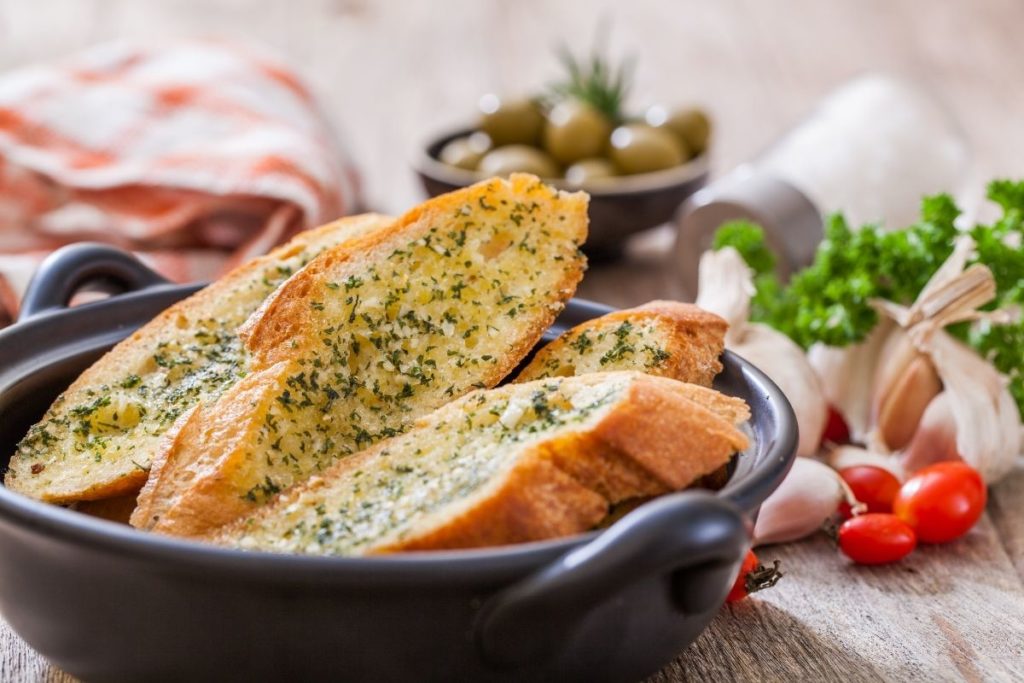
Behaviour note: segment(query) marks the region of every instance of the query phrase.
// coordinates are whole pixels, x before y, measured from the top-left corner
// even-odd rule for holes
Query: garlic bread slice
[[[103,499],[137,492],[146,480],[153,457],[162,438],[179,417],[201,401],[214,399],[247,372],[246,353],[236,330],[280,284],[325,249],[378,230],[394,220],[385,216],[370,214],[343,219],[297,236],[290,242],[238,268],[192,296],[172,306],[111,350],[82,374],[53,404],[39,423],[30,429],[11,459],[4,481],[7,487],[29,496],[55,503]]]
[[[719,359],[725,346],[726,321],[716,315],[691,304],[668,301],[653,301],[636,308],[620,310],[580,324],[539,350],[527,367],[520,372],[516,381],[525,381],[554,376],[568,376],[604,371],[635,370],[711,387],[712,379],[723,369]]]
[[[586,261],[578,248],[587,235],[587,196],[559,192],[524,174],[507,180],[493,179],[431,200],[407,213],[387,229],[326,252],[282,286],[242,329],[254,373],[217,401],[196,409],[175,439],[170,439],[141,496],[131,524],[165,534],[198,536],[263,504],[278,492],[348,456],[407,429],[417,418],[477,388],[494,386],[513,370],[563,308],[581,278]]]
[[[540,380],[474,392],[418,421],[411,430],[342,461],[211,536],[216,543],[252,550],[321,555],[367,555],[403,551],[482,547],[547,539],[585,531],[600,523],[613,503],[677,490],[718,467],[748,443],[733,421],[747,412],[742,400],[725,397],[697,402],[693,396],[716,393],[708,389],[639,373],[619,372]],[[728,418],[705,405],[722,405]]]

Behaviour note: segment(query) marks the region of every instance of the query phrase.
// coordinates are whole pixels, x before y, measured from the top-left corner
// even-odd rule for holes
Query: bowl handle
[[[65,307],[76,292],[90,284],[115,293],[124,293],[170,283],[165,278],[150,269],[130,253],[112,246],[96,243],[77,243],[60,248],[48,256],[39,266],[28,285],[19,309],[19,322],[48,311]]]
[[[593,607],[612,599],[619,590],[634,582],[666,575],[672,588],[665,594],[682,614],[702,613],[721,604],[732,582],[722,584],[721,590],[708,591],[706,581],[697,587],[691,577],[703,571],[726,572],[731,578],[750,542],[748,525],[739,509],[729,502],[704,491],[684,491],[652,501],[626,516],[588,544],[572,550],[534,574],[495,596],[482,608],[476,632],[478,646],[486,663],[503,667],[543,658],[565,643],[565,638]]]

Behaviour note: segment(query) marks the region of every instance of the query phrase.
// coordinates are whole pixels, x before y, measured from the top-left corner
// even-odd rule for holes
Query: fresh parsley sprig
[[[869,301],[877,297],[905,304],[913,302],[930,277],[952,252],[955,239],[962,232],[954,225],[961,212],[950,195],[941,194],[923,199],[920,220],[904,230],[886,231],[873,224],[853,230],[840,213],[826,220],[825,234],[811,265],[795,274],[787,284],[781,284],[774,272],[774,257],[759,226],[743,221],[724,225],[715,236],[714,249],[731,246],[737,249],[755,272],[756,293],[751,306],[751,318],[772,325],[806,348],[817,342],[842,347],[863,340],[879,320]],[[1024,300],[1024,181],[996,180],[989,185],[987,196],[1002,208],[1004,214],[992,224],[978,224],[966,230],[976,242],[976,262],[984,263],[992,270],[997,286],[997,298],[985,308],[1021,309]],[[1018,320],[1008,325],[964,324],[951,327],[948,331],[971,345],[1010,378],[1013,396],[1024,413],[1024,322]]]

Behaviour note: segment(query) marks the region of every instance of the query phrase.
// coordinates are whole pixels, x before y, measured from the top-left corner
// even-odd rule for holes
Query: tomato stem
[[[852,517],[860,515],[868,511],[867,505],[859,501],[849,485],[837,471],[836,476],[844,495],[845,501],[850,508],[850,516]]]
[[[759,565],[748,573],[745,578],[745,590],[749,594],[775,586],[784,575],[780,570],[780,560],[774,560],[772,566]]]

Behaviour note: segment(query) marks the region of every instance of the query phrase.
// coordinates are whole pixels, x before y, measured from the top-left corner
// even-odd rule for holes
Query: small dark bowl
[[[691,489],[644,504],[606,530],[545,542],[458,552],[411,553],[373,558],[328,558],[249,553],[155,535],[32,500],[0,486],[0,610],[16,632],[45,657],[69,673],[91,681],[230,681],[295,680],[410,681],[637,680],[667,663],[695,639],[720,608],[749,543],[749,526],[761,503],[786,475],[794,457],[797,433],[792,409],[772,381],[741,358],[726,352],[717,388],[749,401],[751,448],[739,457],[728,483],[716,493]],[[18,440],[61,390],[102,353],[172,303],[198,290],[198,285],[171,286],[123,252],[96,244],[63,248],[45,262],[26,295],[20,322],[0,333],[0,465],[5,465]],[[548,336],[610,310],[595,303],[572,300]],[[98,281],[118,296],[69,309],[63,307],[78,288]]]
[[[561,189],[586,191],[590,195],[589,236],[582,249],[593,261],[607,261],[621,256],[624,243],[632,234],[671,221],[682,203],[705,184],[708,176],[707,154],[705,153],[682,165],[662,171],[615,178],[582,186],[573,186],[560,179],[546,180]],[[432,197],[470,185],[482,179],[480,174],[448,165],[439,160],[440,151],[448,142],[471,133],[471,129],[462,129],[439,137],[427,144],[413,164],[427,193]]]

